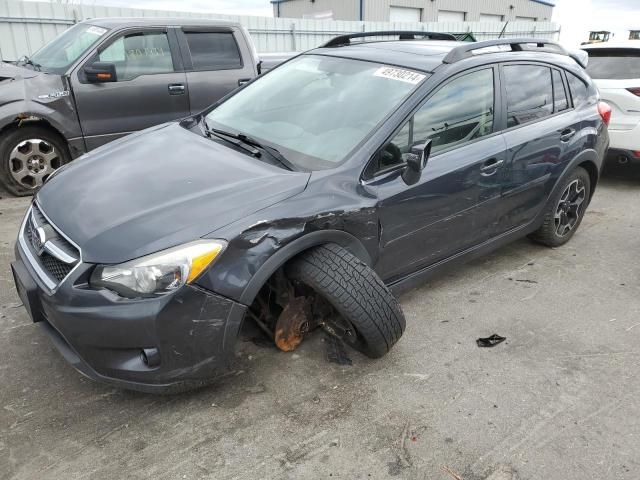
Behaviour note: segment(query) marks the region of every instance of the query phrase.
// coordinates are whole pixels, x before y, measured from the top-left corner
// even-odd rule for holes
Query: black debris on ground
[[[476,341],[478,347],[493,347],[501,343],[506,340],[506,337],[503,337],[496,334],[491,335],[491,336],[483,338],[478,338]]]

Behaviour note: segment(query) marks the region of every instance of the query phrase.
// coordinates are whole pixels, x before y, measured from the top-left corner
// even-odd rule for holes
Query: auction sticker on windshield
[[[380,67],[374,74],[374,76],[382,77],[400,81],[413,84],[417,84],[421,82],[425,77],[425,75],[409,70],[392,67]]]
[[[107,30],[107,29],[99,27],[94,26],[90,26],[86,31],[88,33],[90,33],[95,35],[102,36]]]

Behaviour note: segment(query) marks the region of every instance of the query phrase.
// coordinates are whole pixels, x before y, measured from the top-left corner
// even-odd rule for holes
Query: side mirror
[[[424,144],[412,147],[411,152],[407,155],[406,162],[406,166],[402,174],[402,178],[407,185],[412,185],[418,182],[421,176],[422,171],[427,164],[431,151],[431,140],[429,140]]]
[[[94,62],[94,63],[85,67],[84,70],[87,80],[91,83],[116,82],[117,80],[116,69],[115,64],[104,62]]]

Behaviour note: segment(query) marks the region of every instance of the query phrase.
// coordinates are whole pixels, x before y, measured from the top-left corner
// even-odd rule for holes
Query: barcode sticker
[[[373,74],[376,76],[395,80],[413,84],[418,84],[427,76],[413,71],[392,67],[381,67]]]
[[[100,27],[92,26],[85,31],[88,33],[96,35],[101,36],[108,30]]]

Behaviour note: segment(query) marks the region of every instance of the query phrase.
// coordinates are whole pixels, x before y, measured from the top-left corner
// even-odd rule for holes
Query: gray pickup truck
[[[106,18],[90,20],[76,24],[35,53],[16,62],[0,62],[0,181],[11,194],[30,195],[59,167],[86,152],[132,132],[199,112],[240,86],[294,54],[258,56],[248,33],[240,24],[218,20],[211,21],[195,19]]]

